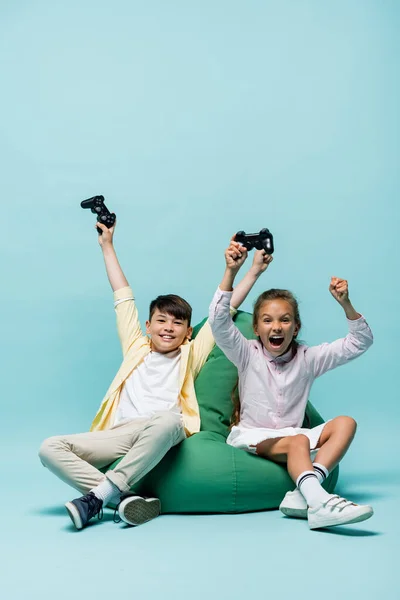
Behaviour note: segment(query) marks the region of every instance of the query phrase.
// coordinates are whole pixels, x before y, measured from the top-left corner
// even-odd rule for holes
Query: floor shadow
[[[37,508],[30,511],[29,514],[37,516],[45,516],[64,517],[68,516],[65,506],[61,505],[52,506]],[[113,520],[114,516],[114,510],[106,508],[103,515],[103,521],[108,521]],[[94,523],[99,519],[94,519],[93,522]],[[90,525],[93,524],[91,520]]]
[[[105,522],[113,521],[114,516],[113,512],[111,513],[104,513],[102,520],[95,517],[83,528],[86,529],[98,526]],[[67,533],[78,533],[83,530],[77,530],[71,521],[67,521],[69,522],[61,529]]]
[[[50,507],[45,507],[34,509],[30,511],[30,514],[38,516],[64,516],[67,514],[64,506],[48,506]]]
[[[325,534],[327,533],[333,535],[337,535],[353,537],[371,537],[383,535],[382,532],[371,531],[352,528],[341,526],[336,526],[336,527],[320,529],[319,532]]]
[[[73,533],[71,534],[79,533],[85,529],[86,530],[92,527],[96,527],[100,525],[105,521],[111,520],[109,519],[105,519],[105,518],[101,520],[95,519],[91,520],[84,528],[80,530],[76,529],[72,522],[70,520],[61,530],[67,533]]]

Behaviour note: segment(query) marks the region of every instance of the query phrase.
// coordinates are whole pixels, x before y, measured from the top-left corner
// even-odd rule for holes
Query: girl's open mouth
[[[280,348],[284,341],[284,337],[282,336],[271,336],[269,339],[269,341],[272,347],[275,348]]]

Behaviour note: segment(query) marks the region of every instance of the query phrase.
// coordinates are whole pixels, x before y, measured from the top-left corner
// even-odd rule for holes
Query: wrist
[[[361,315],[356,311],[350,301],[349,300],[343,303],[342,302],[342,307],[345,313],[347,319],[351,320],[355,320],[359,318],[360,318]]]
[[[344,310],[347,310],[352,308],[352,305],[349,299],[348,299],[340,302],[340,304]]]
[[[225,275],[231,276],[231,277],[235,278],[237,274],[240,269],[240,267],[230,267],[226,266]]]
[[[101,246],[103,253],[108,252],[108,251],[113,250],[113,245],[112,241],[103,241],[101,245]]]
[[[253,266],[249,269],[249,274],[255,278],[256,279],[264,272],[260,268]]]
[[[231,269],[227,267],[222,280],[220,286],[219,286],[222,291],[232,291],[233,287],[233,284],[237,271],[236,272]]]

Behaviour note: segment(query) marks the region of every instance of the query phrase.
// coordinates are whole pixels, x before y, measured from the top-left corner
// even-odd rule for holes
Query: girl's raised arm
[[[306,354],[306,359],[309,363],[315,377],[317,377],[332,369],[345,364],[363,354],[373,344],[373,335],[366,321],[362,315],[355,310],[349,298],[348,285],[348,281],[332,276],[329,289],[332,295],[342,307],[345,313],[348,323],[349,331],[346,336],[331,343],[326,343],[316,346],[308,348]]]

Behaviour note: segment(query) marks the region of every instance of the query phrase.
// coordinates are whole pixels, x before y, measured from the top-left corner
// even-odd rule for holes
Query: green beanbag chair
[[[236,513],[277,508],[286,493],[295,487],[285,467],[233,447],[226,444],[232,411],[231,393],[237,380],[237,369],[216,346],[210,354],[195,383],[197,397],[201,415],[201,431],[170,450],[160,463],[135,485],[134,492],[140,495],[153,496],[160,498],[163,513]],[[239,311],[235,318],[235,322],[241,332],[249,339],[255,337],[252,328],[252,315]],[[312,405],[308,402],[304,426],[313,427],[324,421]],[[334,490],[338,476],[338,467],[329,476],[323,486],[330,492]],[[194,328],[194,336],[201,327],[202,323]],[[115,467],[117,460],[111,467]]]

